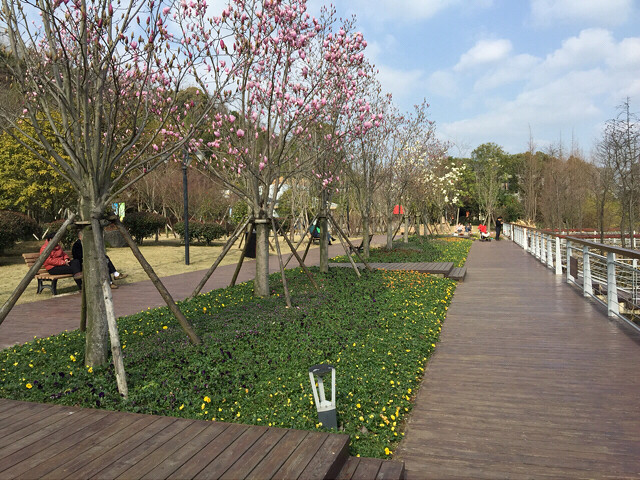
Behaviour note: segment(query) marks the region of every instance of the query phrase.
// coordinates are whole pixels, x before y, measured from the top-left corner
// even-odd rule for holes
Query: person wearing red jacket
[[[70,259],[59,244],[54,247],[54,248],[45,261],[44,260],[43,266],[49,274],[55,275],[68,274],[72,274],[77,285],[80,289],[82,286],[82,266],[79,260],[75,259]],[[42,253],[55,234],[50,233],[46,236],[46,240],[39,252]]]
[[[480,233],[480,240],[482,241],[486,240],[490,240],[489,238],[489,234],[487,230],[487,228],[484,224],[480,224],[478,227],[478,229]]]

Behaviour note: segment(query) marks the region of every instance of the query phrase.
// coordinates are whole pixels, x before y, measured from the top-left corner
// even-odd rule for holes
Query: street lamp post
[[[183,178],[183,192],[184,214],[184,227],[185,249],[185,265],[189,265],[189,236],[188,223],[189,219],[188,208],[188,193],[187,172],[187,168],[191,161],[188,151],[185,150],[184,160],[182,164]]]

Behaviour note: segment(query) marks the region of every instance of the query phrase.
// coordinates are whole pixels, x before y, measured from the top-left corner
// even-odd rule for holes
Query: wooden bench
[[[358,252],[362,252],[364,245],[364,239],[363,239],[360,244],[359,246],[355,247],[350,246],[350,252],[353,253],[356,251]],[[373,236],[373,234],[370,234],[369,237],[369,244],[371,243]]]
[[[465,267],[461,267],[457,268],[452,268],[450,272],[447,275],[448,278],[461,282],[463,282],[466,275],[467,268]]]
[[[72,278],[73,274],[67,274],[55,275],[49,274],[45,268],[41,267],[35,277],[38,283],[37,288],[37,294],[41,293],[45,287],[46,288],[50,289],[53,295],[57,295],[57,282],[59,279]],[[26,253],[22,255],[28,268],[31,268],[39,257],[41,253]]]

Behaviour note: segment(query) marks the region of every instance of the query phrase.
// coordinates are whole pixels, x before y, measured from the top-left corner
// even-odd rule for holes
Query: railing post
[[[552,235],[549,235],[547,239],[547,267],[552,269],[553,267],[553,250]]]
[[[542,264],[545,264],[547,259],[546,237],[546,235],[545,234],[541,234],[541,259],[540,259]]]
[[[593,294],[592,279],[591,274],[590,263],[589,250],[588,246],[584,245],[583,248],[583,294],[585,297],[592,296]]]
[[[608,316],[613,317],[619,315],[619,309],[617,287],[615,271],[615,253],[611,252],[607,252],[607,298]]]
[[[569,282],[573,280],[573,276],[571,275],[570,262],[571,255],[572,251],[571,243],[572,242],[567,239],[566,244],[566,276],[567,282]]]
[[[527,240],[527,229],[525,228],[523,228],[523,243],[522,245],[524,250],[526,251],[530,250],[528,249]]]
[[[555,271],[556,275],[562,275],[562,264],[561,245],[561,241],[560,237],[556,237],[556,256]]]

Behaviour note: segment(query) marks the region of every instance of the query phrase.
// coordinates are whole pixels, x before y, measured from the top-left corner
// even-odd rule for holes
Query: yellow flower
[[[364,417],[362,416],[360,416],[359,419],[360,421],[364,421]]]
[[[208,396],[204,396],[203,400],[208,403],[212,402],[211,401],[211,400]]]
[[[391,452],[388,447],[385,447],[385,455],[389,455],[392,454],[392,450]]]
[[[206,313],[207,309],[206,307],[203,307],[203,312]]]
[[[361,406],[359,403],[357,404],[356,405],[357,408],[361,408]]]
[[[239,411],[236,416],[237,417],[241,417],[239,416],[241,415]]]
[[[90,365],[88,368],[88,373],[93,373],[93,369]]]
[[[180,408],[179,406],[179,410],[183,410],[184,406],[184,404],[181,404]]]
[[[70,355],[70,359],[74,362],[76,361],[76,359],[74,355]]]
[[[169,328],[165,325],[164,327],[163,325],[163,329],[165,330]]]
[[[27,383],[26,386],[27,389],[31,389],[33,387],[31,383]]]
[[[201,408],[201,410],[204,410],[205,406],[205,403],[202,403]]]

